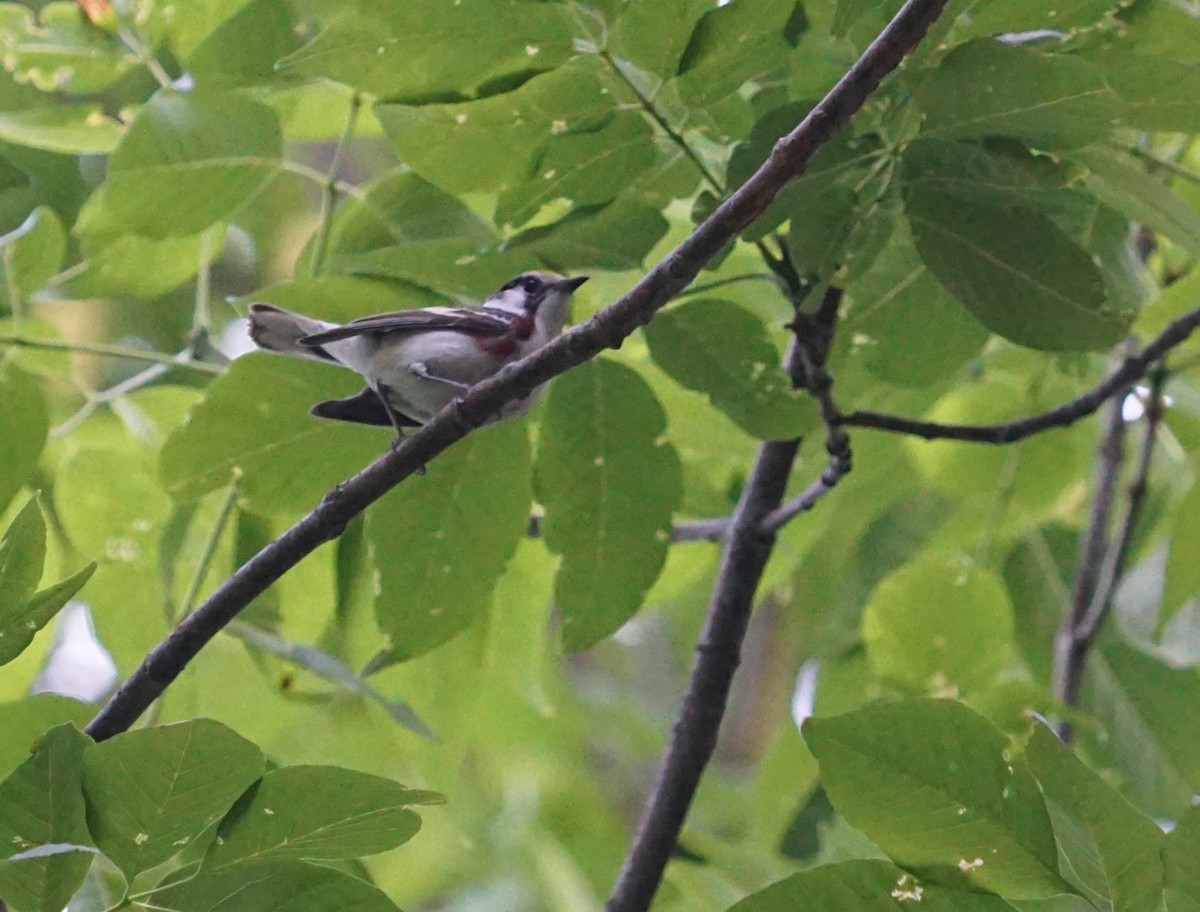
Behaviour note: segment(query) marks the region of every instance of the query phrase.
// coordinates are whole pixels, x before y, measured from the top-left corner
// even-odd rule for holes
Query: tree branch
[[[999,445],[1016,442],[1049,429],[1067,426],[1094,413],[1109,399],[1125,390],[1148,373],[1152,365],[1172,349],[1187,340],[1200,324],[1200,307],[1196,307],[1174,320],[1150,343],[1140,352],[1127,356],[1116,370],[1101,383],[1059,407],[1040,414],[1001,424],[987,425],[944,424],[871,411],[856,411],[840,417],[839,424],[912,435],[928,440],[946,439]]]
[[[1079,558],[1070,601],[1054,641],[1053,692],[1056,699],[1065,706],[1075,706],[1077,700],[1085,649],[1076,635],[1076,631],[1096,591],[1096,582],[1108,543],[1109,520],[1117,481],[1123,461],[1125,424],[1122,414],[1122,397],[1115,397],[1109,404],[1097,451],[1094,492],[1088,522],[1079,544]],[[1057,729],[1060,737],[1065,741],[1071,737],[1069,723],[1062,719]]]
[[[729,523],[728,539],[679,712],[632,845],[605,909],[609,912],[643,912],[649,908],[679,834],[701,776],[713,752],[759,581],[775,543],[775,533],[762,530],[762,521],[782,500],[800,441],[762,443],[743,493]],[[800,375],[799,344],[793,339],[788,356],[789,374]]]
[[[1162,413],[1162,390],[1167,373],[1160,364],[1154,371],[1147,403],[1144,428],[1136,466],[1127,491],[1126,505],[1113,540],[1105,548],[1104,539],[1122,454],[1123,420],[1111,416],[1099,452],[1097,490],[1088,527],[1081,545],[1081,561],[1072,595],[1072,604],[1055,639],[1054,695],[1066,707],[1076,707],[1090,649],[1112,603],[1144,503],[1153,450]],[[1071,729],[1068,721],[1061,719],[1056,730],[1064,741],[1070,741]],[[1123,404],[1122,400],[1113,399],[1112,411],[1119,414]]]
[[[815,152],[837,132],[921,38],[948,0],[907,0],[903,8],[834,88],[789,135],[778,142],[766,162],[683,241],[622,298],[527,357],[506,367],[446,407],[402,444],[329,493],[317,507],[241,567],[147,656],[87,727],[88,734],[100,741],[128,728],[181,672],[198,651],[249,603],[314,549],[338,536],[349,521],[381,496],[499,411],[506,402],[525,396],[547,380],[597,355],[604,348],[616,347],[692,281],[701,269],[765,209],[787,181],[803,170]]]
[[[812,318],[797,316],[794,326],[800,346],[799,351],[805,384],[817,403],[825,434],[825,447],[830,459],[822,474],[802,492],[764,517],[762,525],[764,531],[775,532],[802,513],[811,509],[851,471],[853,464],[849,434],[837,423],[840,413],[832,394],[833,380],[825,365],[836,327],[837,312],[842,298],[842,289],[829,287],[818,311]]]

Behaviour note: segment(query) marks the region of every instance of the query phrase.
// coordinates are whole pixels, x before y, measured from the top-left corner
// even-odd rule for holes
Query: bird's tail
[[[250,337],[260,348],[288,355],[318,360],[334,360],[325,350],[319,347],[300,345],[299,340],[304,337],[335,328],[337,324],[321,321],[264,303],[252,303],[248,312]]]

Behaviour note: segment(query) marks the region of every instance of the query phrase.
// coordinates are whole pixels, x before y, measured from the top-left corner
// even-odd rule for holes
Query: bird
[[[566,322],[572,294],[589,278],[584,276],[569,278],[547,271],[529,271],[510,280],[477,307],[433,307],[392,312],[359,318],[345,324],[325,322],[266,303],[252,303],[248,309],[249,335],[259,348],[280,354],[341,365],[362,375],[366,385],[361,392],[346,398],[317,402],[309,411],[316,417],[393,428],[399,441],[407,428],[422,426],[451,401],[504,366],[539,349],[561,333]],[[541,386],[525,397],[510,403],[491,420],[524,415],[541,394]]]

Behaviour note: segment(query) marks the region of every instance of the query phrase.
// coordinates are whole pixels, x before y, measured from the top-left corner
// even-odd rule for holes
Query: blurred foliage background
[[[954,0],[916,54],[690,290],[620,349],[560,378],[530,418],[482,429],[398,488],[254,603],[170,688],[150,721],[219,720],[280,765],[331,764],[445,794],[446,804],[422,809],[417,838],[354,869],[406,909],[597,909],[619,866],[675,711],[720,555],[712,542],[671,542],[672,524],[729,515],[760,440],[804,437],[795,493],[821,474],[827,459],[818,413],[778,368],[796,308],[809,313],[830,283],[846,294],[828,366],[839,405],[951,422],[995,423],[1053,407],[1097,383],[1126,335],[1145,341],[1200,301],[1200,13],[1186,0]],[[89,719],[103,695],[235,568],[388,446],[389,432],[310,419],[309,405],[357,389],[348,373],[248,351],[242,315],[254,299],[337,320],[395,309],[480,299],[526,267],[593,276],[576,297],[576,323],[617,298],[755,169],[901,6],[890,0],[352,0],[93,0],[0,5],[0,528],[7,528],[21,612],[49,586],[31,643],[0,671],[6,774],[52,724]],[[1092,419],[1003,448],[852,430],[855,470],[817,508],[784,527],[766,574],[714,765],[701,790],[657,909],[721,910],[802,866],[902,854],[840,801],[799,734],[798,721],[919,695],[961,700],[1005,733],[1026,734],[1031,711],[1053,717],[1052,641],[1068,601],[1091,501],[1098,423]],[[1123,503],[1148,405],[1161,409],[1144,507],[1072,720],[1081,754],[1146,816],[1177,820],[1200,782],[1200,659],[1197,345],[1190,342],[1170,354],[1161,390],[1140,384],[1124,402],[1129,454],[1117,492]],[[71,909],[106,909],[122,895],[122,871],[150,882],[179,861],[145,870],[104,851]],[[933,739],[944,725],[976,723],[909,720]],[[103,654],[87,653],[83,608]]]

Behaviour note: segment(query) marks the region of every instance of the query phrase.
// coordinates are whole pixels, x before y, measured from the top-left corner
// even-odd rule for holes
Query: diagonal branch
[[[1016,442],[1050,429],[1067,426],[1094,413],[1109,399],[1121,393],[1148,373],[1153,365],[1171,350],[1186,341],[1200,325],[1200,305],[1174,320],[1142,350],[1126,357],[1104,381],[1072,400],[1046,412],[1003,424],[985,425],[946,424],[869,411],[856,411],[839,418],[842,425],[913,435],[928,440],[946,439],[998,445]]]
[[[86,728],[97,741],[127,729],[181,672],[198,651],[249,603],[314,549],[338,536],[349,521],[384,494],[499,411],[505,403],[527,395],[540,384],[593,357],[606,348],[616,348],[693,280],[702,268],[765,210],[786,182],[802,171],[817,150],[845,125],[885,77],[919,41],[948,0],[909,0],[854,66],[790,134],[776,144],[769,158],[757,171],[623,297],[536,352],[497,373],[442,410],[417,433],[328,494],[317,507],[243,565],[146,657]]]

